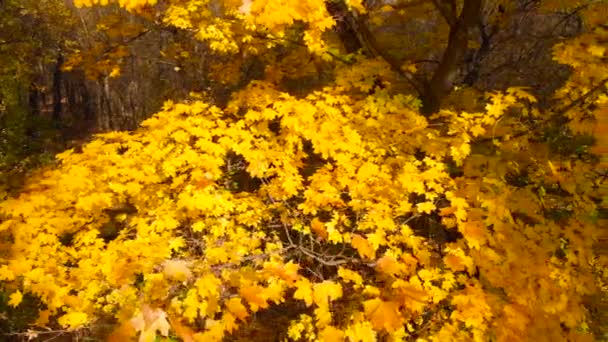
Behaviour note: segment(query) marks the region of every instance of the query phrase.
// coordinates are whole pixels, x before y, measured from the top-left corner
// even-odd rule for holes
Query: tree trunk
[[[430,81],[424,87],[423,93],[421,97],[423,104],[422,111],[424,115],[429,115],[438,111],[440,107],[442,99],[451,91],[454,82],[467,51],[468,47],[469,32],[478,21],[481,14],[481,0],[465,0],[463,8],[457,20],[450,28],[448,43],[441,60]]]
[[[360,40],[357,30],[356,25],[353,21],[354,19],[347,6],[343,1],[333,1],[329,0],[325,2],[327,11],[332,15],[336,22],[336,31],[347,53],[354,53],[363,48],[364,48]]]
[[[63,75],[61,70],[64,60],[63,56],[60,54],[57,58],[55,68],[53,74],[53,82],[52,89],[53,99],[53,103],[52,120],[56,127],[61,127],[62,107],[62,83]]]

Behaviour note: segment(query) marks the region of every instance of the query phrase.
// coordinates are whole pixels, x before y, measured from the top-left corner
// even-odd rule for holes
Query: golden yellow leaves
[[[361,275],[354,271],[341,267],[339,267],[338,270],[338,276],[346,283],[353,283],[356,289],[357,288],[361,288],[363,284],[363,279]]]
[[[419,203],[416,205],[419,211],[424,213],[429,214],[434,210],[436,209],[435,205],[431,202],[427,202],[429,201],[425,202]]]
[[[6,265],[1,265],[0,268],[0,280],[7,281],[11,281],[15,279],[15,275],[11,269]],[[1,228],[0,230],[1,232]]]
[[[351,242],[352,246],[358,251],[361,256],[366,258],[371,259],[375,258],[375,250],[372,246],[367,239],[358,234],[354,234],[352,237]]]
[[[368,300],[363,303],[365,313],[369,320],[371,322],[375,329],[380,330],[384,329],[388,331],[393,331],[401,327],[404,321],[399,309],[399,303],[392,301],[384,301],[378,298]]]
[[[313,324],[312,319],[309,315],[303,314],[300,315],[298,320],[293,321],[289,327],[287,333],[288,337],[294,340],[299,340],[303,337],[309,337],[314,336],[314,328]]]
[[[404,266],[397,261],[394,257],[389,255],[385,255],[377,261],[376,265],[376,269],[380,272],[389,275],[393,276],[399,274],[404,270]]]
[[[163,337],[168,337],[170,328],[170,326],[166,312],[158,308],[154,308],[144,305],[141,310],[141,312],[134,316],[130,321],[131,324],[136,331],[140,332],[139,338],[139,342],[152,342],[156,340],[157,332],[159,332]]]
[[[10,294],[8,304],[13,307],[14,307],[18,306],[21,302],[23,297],[22,293],[18,290]]]
[[[313,289],[313,297],[314,303],[320,306],[326,306],[330,303],[328,302],[338,299],[342,296],[342,288],[340,284],[335,283],[331,281],[325,281],[321,283],[314,284]]]
[[[336,342],[340,342],[344,341],[344,332],[332,326],[327,326],[320,332],[319,336],[319,340],[321,341]]]
[[[598,108],[594,112],[596,123],[594,129],[594,135],[597,139],[596,144],[592,147],[592,152],[598,155],[600,159],[600,163],[599,167],[608,167],[608,97],[602,97],[598,102]]]
[[[71,328],[77,328],[82,326],[88,322],[89,317],[86,313],[73,311],[75,312],[70,312],[58,318],[58,323],[63,326]]]
[[[318,218],[314,218],[311,222],[311,231],[318,235],[320,237],[325,240],[328,238],[328,234],[324,223],[319,220]]]
[[[451,318],[462,321],[466,326],[476,329],[485,330],[486,328],[484,322],[490,319],[493,315],[492,309],[487,301],[487,296],[483,290],[479,285],[472,285],[464,289],[461,294],[458,294],[453,297],[452,302],[456,307],[456,311],[452,313]],[[478,337],[482,337],[479,334]]]
[[[26,279],[25,291],[41,293],[44,301],[55,310],[69,303],[70,307],[60,322],[70,327],[85,324],[98,313],[81,309],[101,307],[106,314],[138,306],[141,301],[162,304],[163,309],[150,307],[130,315],[141,338],[167,334],[169,317],[176,333],[202,340],[217,340],[247,320],[251,314],[288,301],[288,295],[306,305],[309,315],[293,323],[287,334],[295,339],[374,341],[379,330],[396,335],[414,331],[423,312],[437,312],[438,331],[450,332],[460,321],[481,336],[496,323],[490,303],[500,309],[502,301],[527,300],[520,285],[539,280],[527,274],[544,274],[545,288],[544,307],[553,314],[565,311],[564,300],[554,294],[560,286],[571,286],[573,276],[530,265],[529,260],[555,253],[554,244],[536,230],[556,231],[567,238],[571,250],[582,238],[544,223],[532,228],[514,224],[513,206],[532,207],[533,202],[511,200],[509,196],[535,193],[512,191],[500,176],[480,170],[472,174],[465,162],[464,176],[450,177],[443,158],[464,161],[474,140],[505,115],[507,106],[520,100],[534,102],[522,89],[512,89],[494,97],[486,114],[446,113],[454,119],[448,135],[425,125],[427,121],[416,113],[410,99],[380,93],[359,98],[342,95],[344,90],[333,88],[298,99],[280,93],[267,84],[258,83],[235,95],[225,112],[199,101],[180,104],[167,103],[162,112],[144,123],[144,129],[128,134],[113,133],[97,139],[80,153],[62,153],[62,167],[46,176],[48,189],[2,205],[2,215],[9,215],[0,230],[14,232],[19,258],[0,267],[2,280]],[[120,229],[117,237],[107,242],[97,237],[98,225],[111,219]],[[442,217],[441,233],[454,235],[456,228],[463,236],[450,244],[432,236],[429,226],[438,224],[436,213]],[[107,212],[127,200],[136,210],[108,216]],[[343,74],[342,87],[368,87]],[[463,292],[459,290],[478,274],[483,283]],[[65,233],[79,229],[69,244],[58,243]],[[413,157],[414,150],[426,153],[424,158]],[[565,260],[578,262],[568,250]],[[455,309],[441,309],[450,300]],[[270,122],[279,122],[279,128],[269,129]],[[47,261],[52,254],[62,264]],[[530,308],[523,306],[522,316],[530,314]],[[542,241],[542,249],[528,241]],[[505,299],[493,294],[504,290]],[[369,63],[383,71],[381,63]],[[16,294],[10,304],[18,305]]]
[[[226,306],[229,311],[238,319],[242,321],[245,321],[249,315],[249,313],[246,307],[242,304],[241,299],[237,298],[231,298],[226,302]]]
[[[293,296],[297,299],[303,300],[307,306],[312,305],[313,301],[312,285],[308,279],[304,278],[305,279],[300,280],[295,283],[296,290]]]
[[[247,285],[240,288],[239,294],[247,301],[252,311],[255,312],[260,309],[264,309],[268,307],[268,302],[263,293],[264,288],[258,285]]]
[[[444,256],[444,262],[446,266],[447,266],[455,272],[464,271],[468,271],[470,275],[474,274],[474,263],[471,257],[466,255],[462,249],[458,248],[446,248],[446,256]]]
[[[74,3],[77,7],[89,7],[95,5],[99,5],[103,6],[107,5],[111,2],[118,2],[119,5],[130,11],[134,11],[139,9],[145,6],[149,5],[151,6],[156,4],[157,0],[75,0]]]
[[[341,284],[330,281],[325,281],[321,283],[312,284],[308,279],[304,278],[295,283],[296,290],[293,297],[305,301],[306,306],[310,306],[314,303],[316,307],[314,310],[316,321],[316,326],[319,328],[325,328],[332,322],[332,314],[330,310],[330,303],[335,300],[341,298],[343,294]],[[303,327],[301,327],[292,334],[299,334]]]

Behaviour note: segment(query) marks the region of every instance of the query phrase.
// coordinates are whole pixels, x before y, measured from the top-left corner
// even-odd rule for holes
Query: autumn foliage
[[[418,95],[403,92],[398,80],[417,72],[413,67],[396,70],[387,58],[337,51],[328,35],[336,23],[323,0],[274,1],[183,1],[119,0],[117,4],[139,17],[192,33],[217,54],[247,53],[269,59],[282,48],[293,54],[266,66],[261,78],[234,92],[226,104],[217,104],[207,94],[193,93],[189,100],[168,102],[136,131],[102,133],[80,148],[59,153],[57,165],[38,170],[19,195],[0,203],[2,251],[0,262],[0,278],[12,291],[10,304],[17,307],[26,293],[42,302],[36,326],[75,329],[108,321],[114,325],[108,339],[154,341],[157,337],[187,341],[214,341],[235,338],[266,313],[279,312],[290,321],[276,326],[276,338],[297,341],[531,341],[592,339],[585,297],[598,291],[595,275],[599,265],[592,248],[598,237],[597,211],[606,190],[601,175],[606,159],[608,29],[590,15],[585,33],[554,46],[553,59],[572,68],[570,78],[555,92],[552,104],[539,105],[532,88],[515,87],[486,93],[466,109],[452,105],[428,114]],[[333,66],[330,80],[303,95],[292,92],[280,81],[294,73],[316,72],[298,67],[302,55]],[[548,133],[560,129],[597,136],[595,151],[562,152]],[[353,14],[368,11],[362,1],[346,1]],[[112,1],[79,1],[78,6],[106,5]],[[102,72],[118,77],[120,62]],[[399,11],[388,5],[377,11]],[[224,75],[231,78],[229,61]],[[595,8],[607,10],[604,1]],[[80,55],[71,59],[75,68]]]

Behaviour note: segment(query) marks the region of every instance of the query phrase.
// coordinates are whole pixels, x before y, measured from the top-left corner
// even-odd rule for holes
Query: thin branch
[[[27,41],[20,39],[14,39],[16,40],[0,41],[0,46],[3,45],[16,44],[20,43],[24,43]]]
[[[569,104],[555,112],[556,115],[560,115],[565,113],[569,111],[569,110],[582,103],[587,99],[594,93],[599,90],[606,87],[606,83],[608,83],[608,78],[602,80],[599,84]]]
[[[422,94],[422,86],[414,76],[414,75],[406,71],[401,68],[402,62],[392,56],[379,46],[374,36],[367,25],[363,21],[356,18],[349,11],[349,16],[352,20],[352,24],[362,44],[370,53],[374,57],[379,57],[388,63],[392,70],[401,76],[420,94]]]

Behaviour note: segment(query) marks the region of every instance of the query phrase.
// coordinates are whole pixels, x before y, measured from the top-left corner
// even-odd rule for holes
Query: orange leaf
[[[294,263],[290,260],[288,263],[284,265],[281,269],[278,270],[278,275],[284,280],[288,281],[293,282],[297,281],[300,277],[298,273],[300,265]]]
[[[311,230],[324,240],[326,240],[328,236],[328,233],[325,227],[325,224],[318,219],[319,218],[314,218],[311,222]]]
[[[124,322],[108,336],[107,341],[111,342],[115,342],[130,341],[136,334],[136,330],[129,321]]]
[[[444,259],[445,264],[454,272],[463,271],[465,270],[465,266],[460,257],[451,254],[445,256]]]
[[[319,341],[335,342],[339,342],[344,341],[344,332],[332,326],[328,326],[322,331],[321,331]]]
[[[240,288],[239,292],[242,298],[246,299],[249,305],[251,310],[254,312],[258,311],[258,307],[263,309],[268,307],[267,300],[260,295],[264,289],[260,286],[256,285],[247,285]]]
[[[402,265],[399,264],[395,258],[389,255],[385,255],[377,261],[377,265],[376,266],[377,270],[381,272],[386,274],[391,275],[391,276],[401,272],[403,269]]]
[[[427,303],[429,296],[421,287],[406,282],[402,282],[396,290],[398,293],[398,298],[400,302],[405,307],[409,310],[417,312],[422,312]]]
[[[357,250],[362,257],[367,257],[365,258],[373,259],[375,256],[375,251],[372,247],[367,240],[360,235],[356,234],[354,234],[351,241],[351,245]]]
[[[231,299],[227,301],[226,306],[230,312],[236,316],[236,317],[242,321],[245,321],[249,314],[245,306],[242,304],[241,299],[237,298],[231,298]]]
[[[445,207],[440,209],[439,215],[443,217],[446,216],[448,216],[456,212],[457,208],[451,206],[449,207]]]
[[[194,342],[194,331],[190,328],[189,327],[182,324],[179,319],[173,318],[174,317],[169,317],[169,321],[171,325],[171,327],[177,337],[181,338],[184,342]]]

